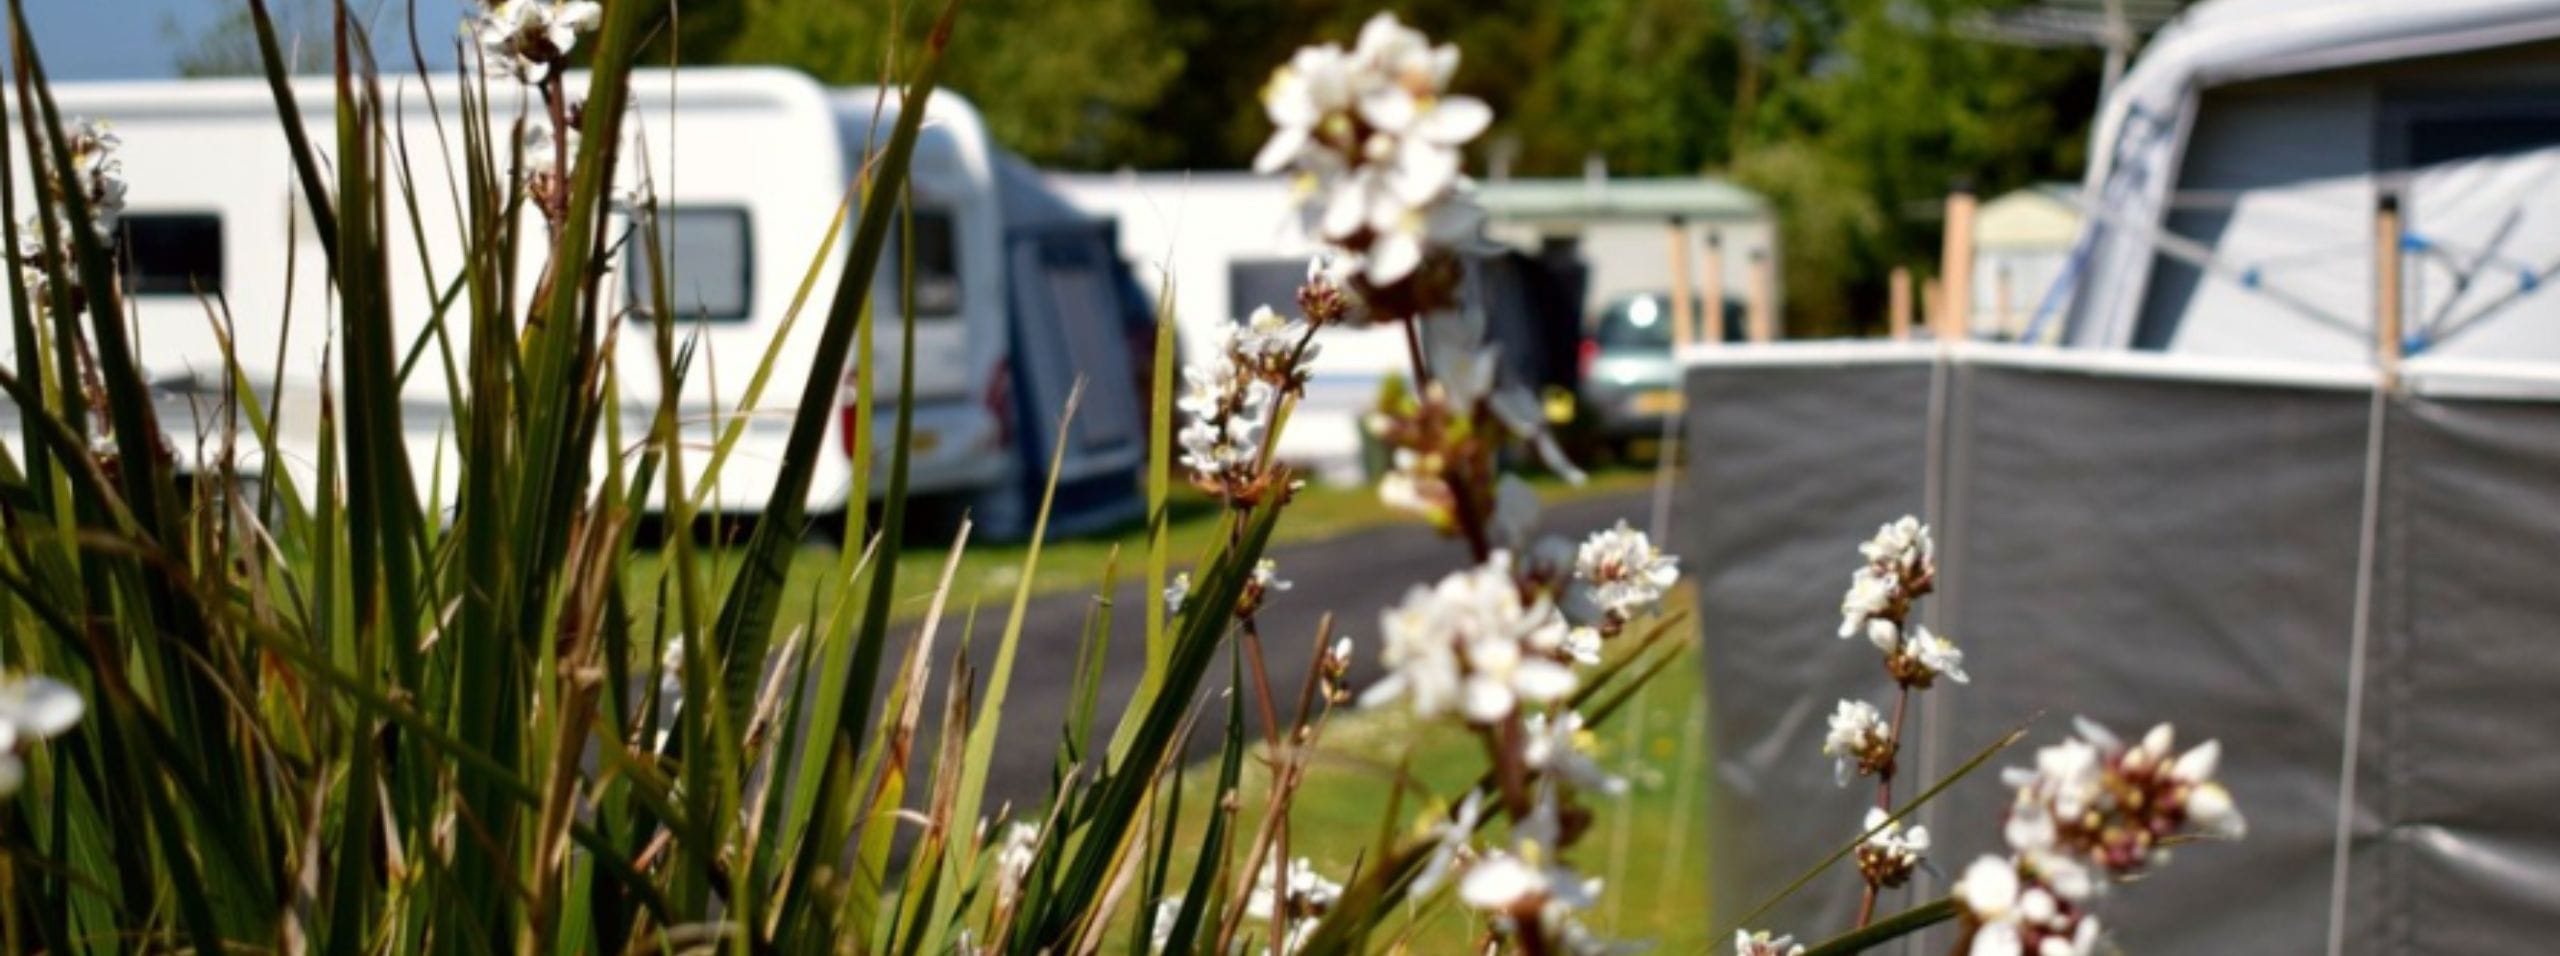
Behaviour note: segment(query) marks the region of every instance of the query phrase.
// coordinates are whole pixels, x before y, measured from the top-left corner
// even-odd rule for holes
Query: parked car
[[[1621,296],[1602,309],[1582,343],[1579,394],[1587,436],[1616,449],[1661,437],[1665,417],[1678,411],[1682,402],[1677,359],[1673,354],[1674,330],[1672,299],[1668,293],[1640,293]],[[1739,341],[1744,338],[1745,304],[1728,296],[1723,305],[1722,340]]]

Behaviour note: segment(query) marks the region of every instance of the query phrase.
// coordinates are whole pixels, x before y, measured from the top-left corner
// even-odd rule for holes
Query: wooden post
[[[1774,304],[1775,287],[1773,262],[1765,251],[1754,251],[1750,261],[1747,321],[1748,336],[1753,343],[1764,343],[1776,341],[1778,334]]]
[[[1704,330],[1701,340],[1708,343],[1719,343],[1725,341],[1725,268],[1719,232],[1711,229],[1706,236],[1705,255],[1700,296],[1702,326]]]
[[[1923,283],[1921,302],[1923,324],[1934,338],[1941,338],[1946,321],[1943,315],[1947,306],[1943,284],[1939,278],[1932,276]]]
[[[2403,331],[2402,216],[2397,193],[2387,192],[2379,199],[2375,219],[2376,287],[2376,357],[2386,382],[2395,380],[2404,349]]]
[[[1971,321],[1972,303],[1973,239],[1976,202],[1968,184],[1959,183],[1948,197],[1940,279],[1944,296],[1939,317],[1939,327],[1933,330],[1941,342],[1956,342],[1966,337]]]
[[[1888,326],[1890,339],[1897,341],[1908,341],[1912,335],[1913,303],[1912,277],[1908,267],[1896,266],[1889,275]]]
[[[1675,351],[1684,350],[1691,344],[1694,318],[1692,288],[1691,262],[1687,244],[1687,230],[1683,217],[1674,216],[1668,222],[1668,246],[1671,264],[1673,340]]]

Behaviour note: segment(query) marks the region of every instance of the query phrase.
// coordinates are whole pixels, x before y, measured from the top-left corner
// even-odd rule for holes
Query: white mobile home
[[[719,507],[752,511],[769,489],[825,305],[851,247],[851,229],[822,249],[831,220],[869,145],[886,139],[899,99],[870,90],[829,91],[793,71],[742,69],[636,73],[619,183],[628,186],[645,173],[659,199],[682,335],[700,335],[701,357],[678,400],[688,437],[706,439],[733,417],[751,375],[770,349],[774,375],[739,448],[720,476]],[[299,407],[325,383],[330,299],[314,228],[301,201],[269,89],[257,80],[64,85],[55,90],[64,114],[112,121],[131,188],[123,227],[142,363],[173,390],[209,388],[221,354],[199,291],[226,303],[251,377]],[[902,256],[914,262],[918,338],[913,486],[921,494],[969,495],[1015,488],[1027,474],[1014,425],[1024,419],[1015,379],[1033,365],[1065,363],[1062,354],[1013,354],[1026,307],[1048,304],[1038,289],[1016,286],[1012,226],[998,181],[1006,160],[965,98],[946,93],[933,96],[913,167],[915,250],[891,249],[888,276]],[[397,200],[389,241],[397,326],[405,338],[421,335],[459,267],[459,83],[384,78],[384,102],[418,202],[414,232]],[[431,348],[406,383],[413,451],[422,467],[454,460],[440,444],[446,378]],[[1144,444],[1079,443],[1069,455],[1080,472],[1134,471]],[[846,506],[852,468],[841,450],[819,462],[810,505],[820,511]],[[318,80],[297,83],[298,106],[324,153],[331,147],[332,88]],[[874,283],[880,356],[896,356],[899,304],[896,282]],[[635,429],[658,400],[654,375],[625,373],[618,382]],[[657,365],[650,335],[622,334],[614,358],[628,371]],[[492,84],[494,121],[503,128],[533,105],[513,83]],[[1044,321],[1122,321],[1123,309],[1079,307]],[[637,287],[643,274],[626,252],[610,283],[617,295]],[[785,332],[785,318],[801,282],[814,271],[813,301]],[[882,397],[895,396],[898,368],[885,361],[875,383]],[[1088,403],[1088,413],[1130,413],[1130,403]],[[844,449],[841,415],[831,417],[829,449]],[[530,276],[542,252],[528,241],[522,269]]]
[[[1484,257],[1473,271],[1478,297],[1498,313],[1494,325],[1512,372],[1541,385],[1571,385],[1575,330],[1549,328],[1556,322],[1577,323],[1619,294],[1666,291],[1672,270],[1665,229],[1676,220],[1687,252],[1703,258],[1710,235],[1722,242],[1724,287],[1737,302],[1747,295],[1754,258],[1774,255],[1775,231],[1765,205],[1757,196],[1720,180],[1519,180],[1485,183],[1478,194],[1488,213],[1487,237],[1526,254]],[[1308,234],[1287,181],[1248,173],[1121,173],[1052,175],[1049,181],[1084,209],[1119,220],[1122,252],[1150,288],[1167,288],[1191,361],[1216,344],[1223,328],[1262,305],[1288,313],[1317,243]],[[1361,417],[1376,405],[1383,381],[1408,370],[1407,342],[1398,327],[1328,330],[1304,402],[1294,413],[1276,454],[1336,480],[1360,476]],[[1557,305],[1541,294],[1562,283],[1580,284]]]

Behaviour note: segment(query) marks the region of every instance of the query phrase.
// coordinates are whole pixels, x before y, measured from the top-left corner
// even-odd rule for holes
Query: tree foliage
[[[2021,0],[1408,0],[1385,7],[1467,51],[1455,88],[1486,100],[1501,118],[1476,165],[1516,175],[1579,175],[1594,156],[1615,176],[1727,174],[1766,194],[1779,212],[1792,333],[1830,333],[1875,324],[1886,272],[1898,264],[1932,272],[1939,242],[1940,200],[1960,180],[1987,196],[2035,181],[2076,176],[2095,96],[2095,52],[2030,50],[1987,44],[1956,29],[1966,18]],[[1252,104],[1270,66],[1313,37],[1350,38],[1381,5],[1375,0],[974,0],[974,30],[957,41],[949,85],[974,100],[1000,142],[1043,165],[1070,168],[1231,169],[1245,165],[1270,127]],[[835,83],[868,83],[881,76],[895,21],[910,41],[923,24],[898,4],[839,0],[686,0],[666,37],[684,63],[780,63]]]

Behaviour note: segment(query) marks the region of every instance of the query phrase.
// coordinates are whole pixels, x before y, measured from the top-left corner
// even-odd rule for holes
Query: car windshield
[[[1602,316],[1594,335],[1596,342],[1605,349],[1644,350],[1669,350],[1673,340],[1673,326],[1669,297],[1646,295],[1623,299],[1612,305]]]

